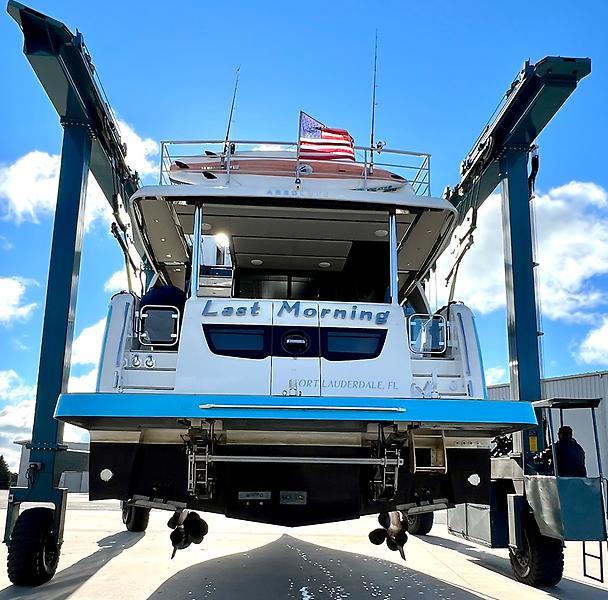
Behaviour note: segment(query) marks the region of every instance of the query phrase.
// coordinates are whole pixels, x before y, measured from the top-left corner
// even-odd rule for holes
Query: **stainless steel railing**
[[[231,176],[230,163],[235,153],[255,151],[258,159],[290,158],[291,153],[296,160],[298,146],[298,142],[251,140],[173,140],[161,142],[160,177],[158,182],[162,185],[168,185],[172,183],[169,175],[171,166],[177,161],[182,161],[200,156],[215,155],[220,159],[225,169],[228,184]],[[362,165],[363,188],[366,189],[368,178],[376,167],[385,169],[404,177],[413,188],[417,195],[430,195],[430,154],[385,148],[372,148],[361,146],[354,146],[356,163]],[[294,168],[294,178],[297,176]],[[343,162],[352,164],[351,161]]]

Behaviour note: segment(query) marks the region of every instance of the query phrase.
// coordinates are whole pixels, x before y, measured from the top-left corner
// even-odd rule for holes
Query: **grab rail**
[[[237,152],[255,152],[256,159],[297,158],[297,142],[253,140],[166,140],[161,142],[160,174],[159,183],[163,185],[169,185],[173,183],[169,175],[171,166],[181,161],[201,156],[215,156],[221,161],[226,173],[226,184],[229,184],[231,173],[230,164]],[[376,168],[388,169],[403,176],[412,187],[417,195],[430,195],[430,154],[419,152],[386,148],[371,148],[363,146],[355,146],[355,163],[363,166],[362,178],[363,189],[367,189],[368,178]],[[352,164],[352,161],[334,160],[338,163]]]

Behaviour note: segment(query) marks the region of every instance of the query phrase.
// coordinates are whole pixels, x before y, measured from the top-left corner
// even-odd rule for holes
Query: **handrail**
[[[297,141],[286,141],[252,140],[230,140],[226,143],[235,145],[242,144],[250,144],[281,146],[290,146],[297,147]],[[161,146],[165,146],[170,144],[175,145],[222,144],[223,145],[227,142],[224,140],[161,140]],[[420,157],[431,157],[430,153],[419,152],[394,149],[385,147],[380,150],[376,148],[370,149],[377,154],[390,153],[415,156]],[[369,146],[354,146],[354,150],[370,151]],[[268,151],[274,151],[269,149]]]
[[[200,156],[214,147],[213,152],[222,162],[222,171],[225,170],[226,178],[225,184],[229,185],[231,177],[230,163],[236,153],[234,148],[241,146],[240,151],[256,152],[258,158],[277,159],[276,152],[286,152],[296,157],[297,153],[298,143],[294,141],[248,140],[162,140],[160,156],[160,185],[172,183],[169,172],[173,163]],[[367,189],[370,174],[376,169],[384,168],[391,170],[402,171],[405,180],[410,184],[417,195],[430,195],[430,153],[388,148],[370,148],[366,146],[354,146],[356,164],[363,165],[362,173],[363,189]],[[188,153],[184,146],[197,147]],[[338,159],[334,162],[352,163],[352,161]],[[252,146],[247,150],[243,150],[242,146]],[[411,157],[412,161],[406,161],[403,157]],[[385,158],[379,158],[383,154],[390,155]],[[297,176],[294,168],[294,182]],[[180,152],[173,154],[172,149]],[[177,150],[176,146],[183,147]]]

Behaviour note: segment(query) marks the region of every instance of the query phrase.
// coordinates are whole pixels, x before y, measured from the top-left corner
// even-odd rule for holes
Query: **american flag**
[[[347,130],[327,127],[323,124],[307,114],[301,111],[300,116],[299,151],[299,158],[306,160],[355,160],[354,151],[354,141]]]

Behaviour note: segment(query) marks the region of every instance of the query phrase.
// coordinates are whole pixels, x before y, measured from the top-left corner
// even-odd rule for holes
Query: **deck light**
[[[263,264],[263,261],[260,259],[253,259],[249,262],[251,262],[251,264],[255,266],[259,266]]]
[[[203,231],[209,231],[212,229],[212,225],[208,223],[203,223],[202,228]]]
[[[161,243],[162,242],[166,242],[166,238],[160,238]]]
[[[214,236],[215,241],[218,245],[219,246],[224,247],[228,247],[229,245],[229,240],[228,236],[224,233],[219,233]]]
[[[387,230],[383,229],[379,229],[374,232],[374,235],[377,237],[383,237],[387,236],[388,232]]]
[[[319,262],[318,265],[321,268],[329,268],[331,265],[331,263],[326,261],[321,261],[323,262]]]
[[[170,258],[173,256],[170,254],[166,254],[166,258]]]

